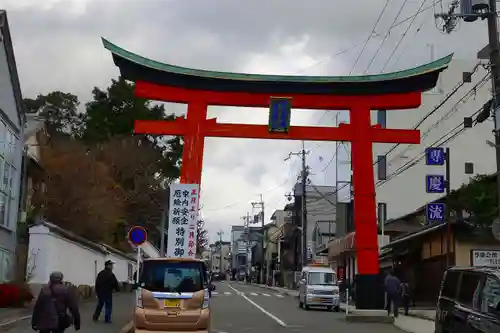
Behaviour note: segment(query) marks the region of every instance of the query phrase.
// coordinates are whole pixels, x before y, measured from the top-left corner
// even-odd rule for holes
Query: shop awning
[[[329,258],[332,258],[337,256],[344,252],[351,251],[355,249],[355,232],[352,232],[342,237],[331,240],[328,244],[328,254]]]

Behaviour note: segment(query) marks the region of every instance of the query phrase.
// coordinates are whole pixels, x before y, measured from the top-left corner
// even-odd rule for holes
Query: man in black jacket
[[[119,291],[119,284],[116,277],[113,272],[113,264],[114,264],[111,260],[105,261],[105,268],[97,275],[95,283],[95,289],[98,301],[93,317],[94,322],[98,320],[103,307],[105,307],[105,323],[111,323],[112,305],[112,297],[113,291]]]

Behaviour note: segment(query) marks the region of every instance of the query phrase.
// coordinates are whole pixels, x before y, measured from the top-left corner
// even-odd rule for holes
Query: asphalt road
[[[222,282],[216,284],[216,289],[212,296],[213,333],[276,333],[280,332],[315,333],[333,333],[337,332],[362,333],[402,333],[402,331],[389,324],[377,324],[349,323],[345,321],[345,314],[320,309],[307,311],[299,308],[297,299],[293,297],[284,295],[256,286],[237,283]]]

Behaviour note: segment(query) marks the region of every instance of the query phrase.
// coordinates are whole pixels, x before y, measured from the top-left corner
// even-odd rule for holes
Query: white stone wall
[[[61,271],[64,275],[65,281],[70,282],[75,285],[94,285],[97,273],[104,268],[104,261],[111,260],[115,262],[115,267],[114,272],[119,282],[131,282],[133,273],[136,269],[136,262],[125,257],[105,250],[98,251],[80,243],[67,239],[56,233],[51,231],[50,228],[44,225],[37,225],[30,228],[29,235],[29,247],[27,269],[27,273],[29,276],[29,283],[34,285],[47,283],[51,271]]]

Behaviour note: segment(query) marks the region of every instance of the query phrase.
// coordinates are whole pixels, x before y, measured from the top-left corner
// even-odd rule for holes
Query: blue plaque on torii
[[[269,118],[268,126],[269,128],[269,132],[275,132],[286,133],[289,131],[291,114],[291,98],[281,97],[272,97],[270,101]]]

